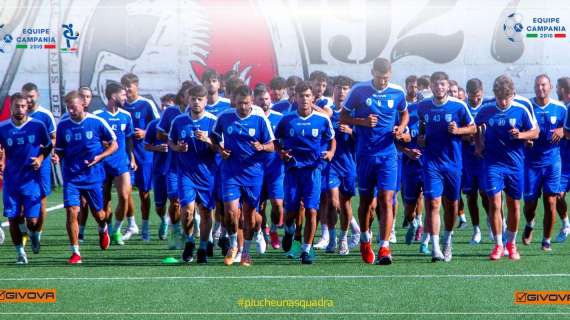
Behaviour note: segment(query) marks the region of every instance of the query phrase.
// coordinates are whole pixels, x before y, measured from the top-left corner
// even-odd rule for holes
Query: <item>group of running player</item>
[[[29,263],[24,247],[28,237],[34,254],[40,252],[40,239],[47,212],[46,199],[51,192],[52,162],[61,164],[68,234],[72,253],[69,264],[82,263],[78,244],[85,239],[85,226],[89,208],[98,225],[100,249],[105,250],[111,245],[122,245],[139,232],[143,241],[150,241],[151,189],[159,221],[158,238],[168,241],[168,248],[182,250],[182,261],[204,263],[214,255],[215,244],[221,248],[225,264],[252,265],[252,244],[260,255],[266,252],[266,243],[307,265],[314,263],[316,249],[346,255],[359,244],[364,263],[392,264],[390,244],[396,241],[394,228],[397,209],[397,193],[401,191],[404,207],[405,244],[420,241],[420,253],[432,256],[432,261],[452,261],[452,234],[457,218],[461,229],[466,226],[461,190],[465,194],[473,228],[472,244],[481,243],[479,196],[487,217],[491,239],[495,244],[489,258],[496,261],[505,255],[514,260],[520,259],[516,244],[520,213],[520,200],[524,197],[525,227],[522,240],[526,246],[531,243],[538,198],[544,196],[543,250],[551,250],[551,236],[557,211],[563,224],[556,241],[564,242],[570,233],[564,195],[570,188],[570,166],[566,160],[570,127],[565,105],[570,103],[570,78],[560,78],[557,83],[558,101],[550,98],[552,83],[544,73],[535,78],[535,97],[529,100],[516,94],[513,80],[505,75],[497,77],[492,86],[493,98],[485,98],[481,80],[469,79],[464,90],[444,72],[435,72],[430,76],[408,76],[404,89],[390,82],[392,73],[390,61],[379,57],[372,63],[371,80],[357,83],[345,76],[328,77],[321,71],[312,72],[307,82],[298,77],[276,77],[268,84],[256,84],[253,90],[233,73],[222,75],[210,68],[203,73],[199,83],[184,81],[178,93],[162,96],[160,111],[151,100],[139,96],[139,79],[132,73],[105,87],[105,106],[93,106],[91,90],[85,86],[64,95],[67,110],[57,125],[50,111],[38,105],[39,89],[30,82],[11,97],[11,117],[0,124],[1,168],[4,180],[3,202],[19,264]],[[140,200],[142,229],[136,225],[132,186],[136,186]],[[372,250],[371,224],[378,217],[378,254]],[[359,189],[358,221],[353,217],[351,200]],[[440,206],[444,213],[444,230],[440,248]],[[113,215],[111,204],[113,183],[116,189],[117,205]],[[320,241],[313,246],[318,223],[322,226]],[[272,208],[268,218],[265,213],[268,202]],[[503,193],[506,197],[506,212],[503,212]],[[335,234],[340,219],[340,235]],[[425,221],[421,218],[425,202]]]

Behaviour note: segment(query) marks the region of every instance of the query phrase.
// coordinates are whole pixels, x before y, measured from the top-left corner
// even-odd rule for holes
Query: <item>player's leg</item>
[[[81,242],[85,240],[85,228],[86,224],[89,214],[89,210],[88,206],[87,201],[84,197],[80,197],[80,209],[78,214],[79,234],[79,241]],[[109,219],[112,217],[110,216],[107,218]]]
[[[501,215],[502,199],[502,190],[493,194],[488,194],[489,204],[489,217],[491,229],[494,236],[495,242],[495,246],[490,256],[490,260],[499,260],[503,255],[504,250],[504,246],[502,236],[502,219]]]
[[[71,264],[77,264],[82,262],[79,247],[78,234],[79,230],[78,223],[78,217],[81,194],[80,190],[72,184],[64,184],[63,190],[64,198],[64,205],[66,212],[66,229],[72,254],[68,261]]]
[[[340,192],[339,196],[340,204],[340,236],[339,255],[348,255],[349,251],[348,238],[347,238],[349,226],[353,218],[352,201],[352,194],[345,192]]]
[[[274,249],[280,249],[281,245],[279,237],[277,233],[277,229],[282,226],[284,209],[283,198],[279,199],[275,198],[270,200],[271,206],[271,217],[270,236],[270,240],[271,244]]]
[[[322,190],[322,172],[320,168],[305,168],[300,171],[301,173],[297,180],[298,186],[301,191],[301,197],[303,200],[305,208],[306,219],[300,259],[302,264],[312,264],[314,261],[314,251],[311,250],[317,226],[317,211],[320,206],[319,202],[321,198],[320,194]]]
[[[510,172],[504,175],[505,177],[505,187],[507,210],[507,221],[506,244],[506,249],[511,260],[519,260],[520,258],[516,245],[516,239],[520,217],[520,199],[522,198],[525,187],[525,170],[522,169],[517,172]]]
[[[297,178],[299,175],[299,169],[295,168],[291,168],[286,171],[284,179],[284,201],[285,207],[284,230],[284,236],[282,240],[282,247],[285,252],[289,253],[294,245],[294,238],[296,238],[297,229],[301,227],[298,226],[301,207],[301,199],[299,187],[297,183]]]
[[[543,195],[544,210],[543,231],[542,250],[547,251],[551,251],[551,236],[556,215],[556,199],[560,191],[561,175],[561,162],[555,162],[545,167],[543,173],[544,178],[543,183],[543,189],[544,197]]]
[[[9,220],[9,228],[12,241],[16,249],[17,254],[16,263],[19,264],[27,264],[28,262],[27,256],[24,249],[23,237],[23,233],[20,227],[20,220],[24,217],[22,213],[23,200],[21,195],[11,190],[5,186],[3,190],[3,196],[4,216]]]
[[[81,189],[80,192],[86,199],[90,208],[93,217],[98,225],[99,241],[100,248],[103,250],[108,250],[110,243],[110,238],[107,225],[106,218],[106,213],[103,207],[103,201],[102,186],[96,186],[91,188],[85,189]]]
[[[121,239],[118,243],[122,242],[122,237],[121,236],[120,229],[128,210],[128,204],[132,189],[129,172],[127,171],[114,178],[115,182],[117,199],[117,205],[115,209],[115,224],[113,228],[114,233],[113,236],[113,240],[117,240]]]
[[[192,262],[195,246],[195,242],[193,234],[194,222],[195,201],[193,200],[186,201],[185,198],[181,203],[181,220],[183,229],[183,233],[185,237],[185,242],[184,249],[182,255],[182,260],[185,262]]]
[[[560,193],[557,199],[557,211],[561,221],[562,225],[559,233],[557,236],[556,241],[560,243],[565,242],[570,234],[570,221],[568,215],[567,205],[566,200],[566,189],[563,188],[564,192]],[[563,186],[565,184],[560,184]]]
[[[226,229],[229,234],[229,248],[226,255],[224,259],[224,264],[228,265],[232,265],[236,256],[238,252],[238,241],[237,237],[238,227],[240,215],[239,202],[239,198],[237,199],[229,199],[226,201],[224,201],[225,215],[227,216],[226,225]]]
[[[199,211],[200,217],[201,217],[199,226],[201,235],[207,235],[209,236],[202,236],[200,239],[199,248],[197,254],[197,263],[202,264],[207,263],[208,253],[208,248],[212,248],[210,249],[213,250],[213,244],[212,240],[209,235],[210,235],[212,230],[212,225],[213,209],[214,205],[213,200],[210,200],[211,204],[205,204],[209,201],[200,200]],[[202,198],[202,196],[199,197]]]
[[[256,219],[256,209],[257,205],[253,205],[248,201],[243,201],[242,206],[243,224],[244,240],[244,244],[242,252],[242,256],[240,262],[240,266],[251,266],[252,262],[250,251],[251,251],[251,245],[253,241],[254,233],[256,233],[256,237],[258,232],[255,232]]]
[[[383,265],[392,264],[392,259],[389,246],[390,244],[390,238],[392,231],[392,227],[394,220],[394,190],[386,190],[380,189],[377,198],[378,203],[377,210],[377,214],[379,222],[380,248],[379,250],[377,263]]]
[[[166,182],[166,175],[157,172],[153,172],[153,191],[155,209],[156,213],[160,220],[160,223],[158,231],[158,236],[160,240],[166,240],[168,236],[168,227],[170,219],[166,212],[166,204],[168,197]],[[179,190],[173,190],[177,194]],[[127,212],[128,210],[128,203],[127,205]]]
[[[329,203],[326,221],[327,219],[329,238],[329,242],[325,250],[326,253],[334,253],[337,248],[336,226],[341,209],[339,187],[335,187],[328,190],[327,189],[328,205]]]
[[[376,176],[374,172],[376,164],[376,160],[370,157],[365,157],[361,159],[357,159],[357,171],[359,195],[358,220],[361,233],[360,240],[360,253],[364,262],[370,264],[374,263],[375,259],[375,255],[371,246],[372,235],[370,230],[376,206],[375,196]]]
[[[528,166],[525,168],[524,203],[524,209],[523,209],[526,222],[523,234],[522,241],[524,245],[528,245],[531,243],[535,221],[536,210],[538,205],[538,200],[540,196],[540,189],[542,182],[541,176],[542,176],[540,168],[536,168]]]
[[[326,190],[321,190],[320,196],[321,200],[320,201],[320,205],[318,211],[318,221],[321,227],[321,237],[319,241],[313,246],[317,250],[325,249],[328,245],[330,240],[329,235],[328,219],[329,213],[327,213],[331,210],[328,196]],[[321,183],[322,186],[326,185],[325,183]]]
[[[42,164],[39,169],[40,179],[39,188],[40,186],[41,202],[40,215],[37,220],[39,230],[37,234],[38,236],[38,245],[42,233],[45,220],[47,217],[47,198],[51,193],[51,159],[46,159]]]
[[[18,219],[16,219],[16,214],[12,217],[8,217],[9,225],[9,229],[11,238],[16,250],[17,255],[16,262],[18,264],[28,264],[28,259],[24,249],[23,240],[23,236],[18,223]]]

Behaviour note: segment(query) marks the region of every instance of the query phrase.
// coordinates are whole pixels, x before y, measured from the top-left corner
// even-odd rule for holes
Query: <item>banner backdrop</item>
[[[0,99],[18,90],[25,82],[35,82],[40,88],[42,105],[50,107],[56,117],[62,113],[62,96],[66,92],[84,85],[91,86],[99,103],[107,81],[117,81],[125,72],[135,72],[140,78],[141,93],[157,101],[161,95],[176,91],[182,81],[190,79],[197,82],[205,68],[214,68],[221,72],[235,69],[248,84],[267,82],[275,75],[298,75],[306,78],[311,71],[322,70],[331,75],[345,74],[357,80],[369,79],[371,61],[379,56],[388,58],[393,62],[394,82],[401,84],[409,74],[421,75],[442,69],[462,85],[473,76],[483,80],[488,96],[493,79],[505,72],[515,78],[518,94],[533,96],[533,80],[538,73],[547,73],[553,79],[570,74],[570,48],[566,30],[570,20],[570,1],[558,0],[529,1],[521,0],[499,1],[426,0],[422,1],[370,0],[343,1],[339,0],[272,1],[170,0],[0,0]],[[5,106],[1,116],[7,117]]]

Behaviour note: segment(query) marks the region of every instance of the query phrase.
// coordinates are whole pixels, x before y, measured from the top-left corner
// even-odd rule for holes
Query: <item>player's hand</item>
[[[293,155],[292,157],[291,152],[293,150],[281,150],[279,153],[280,158],[284,161],[287,162],[292,159]]]
[[[556,144],[559,143],[564,136],[563,128],[556,128],[558,129],[554,129],[553,132],[552,136],[551,141],[552,144]]]
[[[157,145],[157,150],[158,152],[167,153],[169,149],[168,146],[168,144],[164,143],[163,144]]]
[[[520,132],[517,128],[513,128],[509,130],[509,134],[510,134],[512,139],[519,139]]]
[[[366,118],[365,126],[372,128],[375,127],[378,122],[378,118],[377,115],[371,114]]]
[[[32,157],[30,158],[32,162],[31,163],[32,168],[37,171],[40,167],[42,163],[42,161],[37,157]]]
[[[188,144],[182,141],[180,141],[175,145],[177,146],[175,151],[180,152],[187,152],[188,150]]]
[[[409,149],[403,152],[410,158],[414,160],[418,160],[421,156],[422,155],[421,150],[417,149]]]
[[[524,145],[525,147],[530,149],[531,148],[533,147],[534,143],[532,140],[526,140],[525,142],[524,140]]]
[[[459,129],[456,122],[455,121],[451,121],[448,126],[448,132],[453,135],[457,135],[459,131]]]
[[[138,167],[138,166],[133,156],[130,161],[130,169],[133,171],[137,171]]]
[[[351,127],[345,124],[340,124],[339,127],[339,131],[343,133],[345,133],[351,135],[353,131]]]
[[[103,141],[101,142],[104,148],[107,149],[111,144],[111,142],[107,141]]]
[[[136,128],[134,134],[135,139],[139,140],[144,139],[146,132],[146,131],[139,128]]]
[[[326,151],[322,152],[321,158],[324,160],[329,161],[329,163],[332,159],[334,155],[334,153],[330,150],[328,151]]]
[[[253,141],[255,142],[251,142],[252,147],[257,151],[264,151],[264,147],[263,144],[262,144],[258,141]]]
[[[231,150],[223,148],[222,149],[221,147],[219,152],[223,159],[227,159],[229,158],[231,154]]]
[[[402,140],[403,130],[400,126],[394,126],[392,133],[395,139],[398,140]]]
[[[100,155],[96,155],[92,161],[85,160],[85,165],[86,163],[87,167],[92,167],[101,161],[102,159]]]
[[[425,135],[418,135],[417,138],[417,143],[420,147],[425,148],[426,144],[426,139]]]
[[[54,164],[58,164],[60,160],[58,155],[56,153],[52,153],[54,154],[51,154],[51,159]]]
[[[206,131],[196,130],[194,132],[197,139],[201,141],[206,143],[211,144],[211,141]]]

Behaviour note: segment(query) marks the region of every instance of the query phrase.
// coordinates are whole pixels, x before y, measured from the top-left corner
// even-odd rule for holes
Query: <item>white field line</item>
[[[52,315],[56,316],[63,315],[229,315],[233,316],[240,315],[302,315],[374,315],[378,316],[399,315],[487,315],[491,316],[500,315],[569,315],[565,312],[0,312],[0,315]]]

